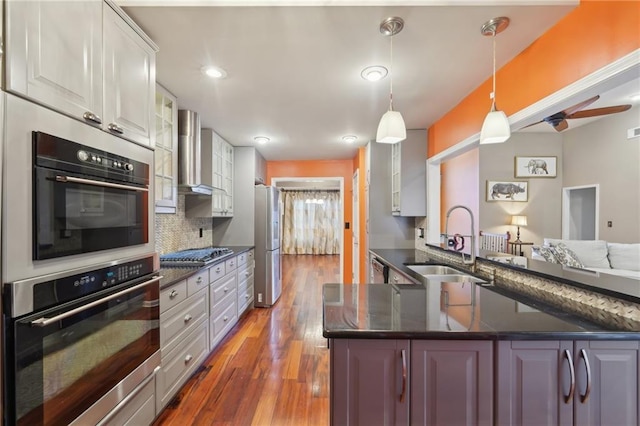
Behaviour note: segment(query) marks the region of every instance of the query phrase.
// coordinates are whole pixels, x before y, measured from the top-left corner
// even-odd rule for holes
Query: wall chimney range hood
[[[178,110],[178,135],[179,139],[178,154],[178,188],[179,192],[184,194],[205,195],[211,195],[213,190],[212,185],[212,147],[210,143],[203,143],[201,137],[201,127],[199,113],[189,110]]]

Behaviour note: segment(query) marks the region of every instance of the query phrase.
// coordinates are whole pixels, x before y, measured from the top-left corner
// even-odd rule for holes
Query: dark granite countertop
[[[209,268],[215,265],[225,261],[229,258],[250,250],[255,246],[225,246],[233,250],[233,254],[215,260],[209,264],[201,267],[195,267],[187,266],[183,267],[177,266],[165,267],[161,267],[159,274],[163,277],[160,281],[160,288],[162,289],[187,278],[201,271]]]
[[[564,339],[640,339],[640,334],[626,331],[609,330],[562,312],[556,311],[520,296],[495,287],[464,283],[431,282],[427,280],[426,284],[404,285],[378,284],[324,284],[323,289],[323,336],[331,338],[402,338],[425,339],[515,339],[519,340]]]

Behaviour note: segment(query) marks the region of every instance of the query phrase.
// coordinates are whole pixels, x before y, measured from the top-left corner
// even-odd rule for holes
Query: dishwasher
[[[389,266],[383,263],[378,259],[374,257],[371,261],[371,265],[370,278],[372,283],[388,283],[389,273]]]

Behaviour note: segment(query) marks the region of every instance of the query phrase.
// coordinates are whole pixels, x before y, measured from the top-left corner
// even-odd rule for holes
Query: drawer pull
[[[217,268],[216,268],[215,272],[220,273],[221,272],[221,268],[219,267]]]
[[[186,323],[188,323],[192,318],[193,317],[189,314],[187,314],[186,316],[185,314],[184,321]]]
[[[170,292],[169,297],[171,299],[173,299],[178,296],[178,294],[177,289],[176,291],[175,289]]]
[[[198,277],[196,281],[197,284],[201,284],[203,280],[202,277]]]
[[[228,292],[228,288],[226,287],[224,287],[224,291],[225,293]]]
[[[116,124],[117,123],[110,123],[107,127],[109,131],[120,134],[122,134],[124,133],[124,129]]]
[[[247,294],[245,294],[245,299],[248,299],[250,296]]]
[[[224,322],[228,321],[228,317],[226,315],[223,319]]]
[[[251,275],[250,274],[247,270],[247,272],[245,272],[245,276],[247,277]]]
[[[191,354],[187,354],[184,361],[186,363],[184,364],[188,364],[191,360],[192,362],[193,356]]]
[[[83,117],[85,120],[93,122],[97,124],[101,124],[102,122],[101,118],[95,114],[89,111],[88,111],[83,114]]]

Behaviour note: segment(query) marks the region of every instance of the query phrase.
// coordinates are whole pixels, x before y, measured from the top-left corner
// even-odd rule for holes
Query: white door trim
[[[359,199],[360,196],[359,191],[359,170],[356,169],[353,176],[352,191],[352,221],[351,225],[352,235],[352,283],[360,283],[360,269],[359,260],[360,256],[359,249]]]

